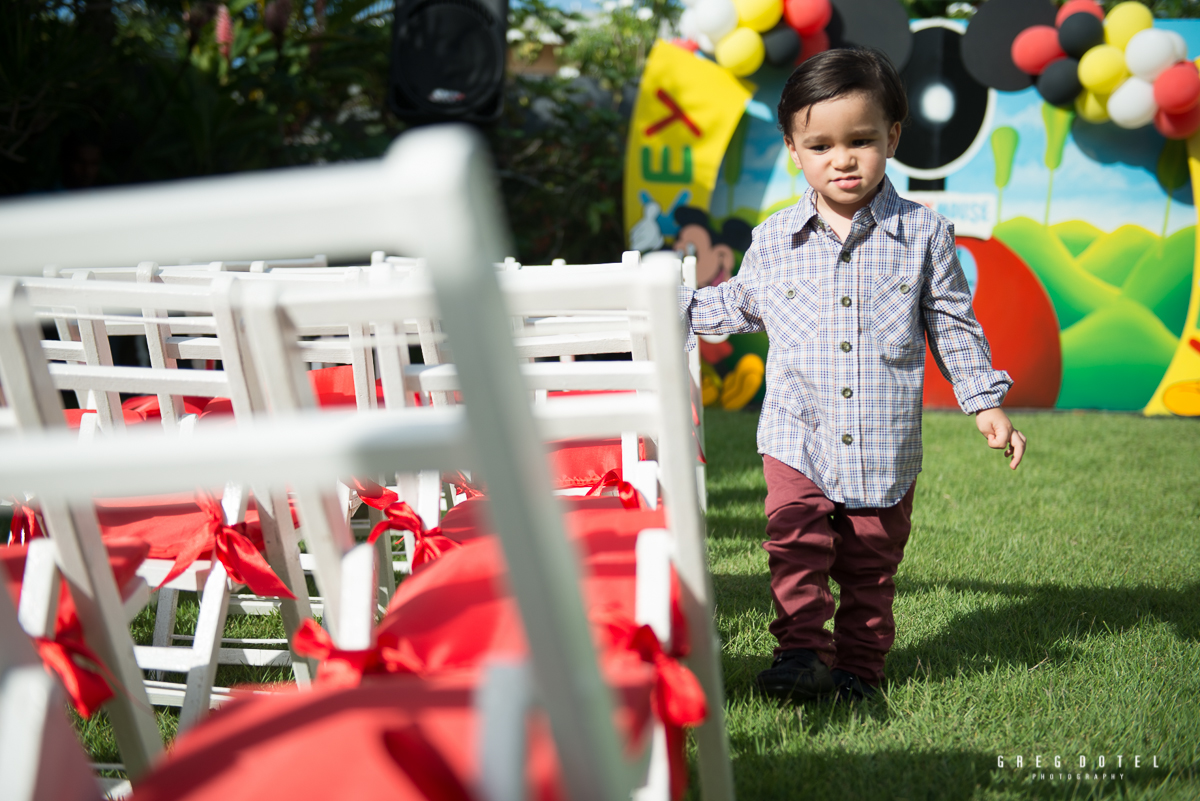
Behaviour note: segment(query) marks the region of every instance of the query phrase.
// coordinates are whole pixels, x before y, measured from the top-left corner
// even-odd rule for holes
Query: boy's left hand
[[[976,415],[976,421],[978,429],[987,439],[989,446],[994,449],[1004,448],[1004,456],[1011,457],[1010,468],[1015,470],[1020,463],[1026,448],[1026,438],[1021,432],[1017,431],[1005,413],[998,407],[980,411]]]

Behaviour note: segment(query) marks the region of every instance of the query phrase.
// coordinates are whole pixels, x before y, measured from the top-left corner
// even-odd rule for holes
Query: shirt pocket
[[[768,307],[771,325],[768,332],[771,340],[792,345],[811,340],[817,333],[820,317],[819,286],[816,282],[800,279],[794,279],[770,284],[767,288]]]
[[[879,277],[874,283],[872,293],[872,329],[875,337],[885,355],[896,357],[918,350],[924,344],[920,319],[921,274],[917,273],[909,275],[890,274]]]

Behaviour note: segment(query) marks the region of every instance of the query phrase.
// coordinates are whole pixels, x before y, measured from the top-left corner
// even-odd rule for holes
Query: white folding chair
[[[633,779],[613,728],[611,697],[601,681],[578,588],[578,571],[557,512],[525,385],[513,367],[518,357],[511,339],[496,333],[511,330],[491,265],[505,242],[487,164],[477,136],[462,129],[422,129],[403,137],[383,164],[366,163],[205,180],[178,187],[138,189],[13,209],[0,209],[0,234],[9,244],[0,256],[0,269],[22,269],[51,260],[66,267],[95,258],[101,241],[104,261],[126,261],[136,239],[139,258],[170,246],[208,257],[219,249],[227,253],[313,248],[338,256],[376,246],[424,255],[438,292],[440,316],[451,342],[472,343],[454,351],[465,403],[462,409],[420,410],[422,423],[416,432],[380,425],[383,417],[322,415],[305,420],[305,437],[294,437],[295,427],[271,431],[264,428],[185,441],[172,450],[149,450],[134,436],[106,441],[104,458],[134,464],[143,453],[156,468],[135,471],[148,489],[166,490],[177,470],[202,483],[274,481],[297,485],[326,482],[337,476],[474,463],[488,484],[493,518],[504,549],[513,591],[525,624],[540,696],[551,722],[568,795],[578,799],[628,797]],[[71,492],[93,494],[111,490],[115,477],[93,469],[103,462],[74,443],[44,441],[35,449],[19,448],[21,470],[0,463],[0,493],[30,490],[44,495],[62,485],[55,467],[71,452],[85,477]],[[731,797],[729,763],[704,745],[708,737],[701,728],[703,793],[707,799]],[[444,435],[465,418],[475,436],[470,442],[473,459]],[[47,249],[46,231],[61,229],[64,219],[78,221],[75,238]],[[719,709],[720,689],[706,686],[712,705]],[[196,235],[200,230],[223,232],[216,242]],[[230,473],[229,452],[241,457]],[[690,418],[682,414],[677,425],[690,426]]]
[[[181,417],[183,394],[230,398],[236,416],[246,421],[252,413],[252,387],[245,379],[234,319],[225,303],[227,276],[208,287],[175,287],[145,282],[130,284],[88,280],[86,272],[69,279],[26,279],[20,291],[39,307],[52,309],[56,320],[66,320],[80,332],[81,342],[41,342],[46,357],[82,357],[86,363],[53,363],[47,367],[55,389],[76,391],[98,409],[95,415],[84,415],[81,436],[87,438],[97,430],[121,430],[120,391],[157,394],[166,434],[193,433],[195,416]],[[156,673],[147,683],[153,703],[182,707],[180,725],[185,728],[197,721],[214,704],[229,698],[229,689],[213,687],[217,664],[291,665],[299,683],[311,679],[308,660],[294,658],[284,641],[223,641],[222,635],[233,591],[223,565],[202,559],[159,590],[153,645],[138,647],[139,665]],[[268,562],[297,599],[276,601],[289,639],[311,612],[286,494],[256,494]],[[153,367],[113,367],[108,342],[109,323],[145,335]],[[199,618],[190,645],[177,645],[184,638],[174,633],[178,591],[194,591],[201,595]],[[230,484],[222,495],[225,524],[233,525],[244,519],[249,489]],[[192,346],[221,360],[222,370],[174,370],[175,356],[187,356]],[[193,328],[216,336],[187,335],[172,343],[164,330],[180,311],[206,316],[185,318]],[[157,588],[172,569],[172,559],[149,559],[139,572]],[[56,392],[39,396],[46,417],[63,414]],[[163,671],[187,674],[186,683],[162,681]],[[13,363],[11,381],[34,381]],[[141,316],[118,313],[133,306]],[[124,495],[141,494],[132,483]]]

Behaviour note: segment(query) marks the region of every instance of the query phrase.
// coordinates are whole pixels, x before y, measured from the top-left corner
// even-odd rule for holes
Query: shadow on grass
[[[1124,770],[1124,779],[1078,779],[1078,774],[1061,771],[1062,780],[1043,770],[1041,774],[1029,768],[997,767],[997,754],[948,749],[892,749],[858,753],[835,750],[808,750],[802,740],[781,744],[765,742],[761,736],[750,734],[733,739],[735,780],[740,801],[793,798],[820,799],[971,799],[980,797],[1026,799],[1076,799],[1156,797],[1165,778],[1171,784],[1164,770]],[[1186,787],[1178,785],[1173,797],[1186,797]]]
[[[898,579],[898,594],[910,596],[942,591],[1000,596],[1008,601],[997,608],[982,609],[955,618],[936,635],[892,651],[887,662],[890,680],[905,682],[918,671],[935,679],[1012,664],[1035,665],[1045,660],[1052,664],[1072,658],[1074,647],[1069,640],[1077,640],[1091,633],[1115,636],[1155,621],[1169,625],[1180,639],[1192,642],[1200,641],[1200,581],[1175,590],[1145,585],[1113,588],[1069,587],[976,581],[952,581],[935,583]]]

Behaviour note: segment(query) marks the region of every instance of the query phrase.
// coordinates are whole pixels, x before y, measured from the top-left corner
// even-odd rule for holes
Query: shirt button
[[[844,434],[842,437],[842,441],[845,445],[849,445],[853,443],[853,439],[852,435],[848,434]]]
[[[794,289],[788,289],[785,293],[786,298],[790,299],[794,298],[796,293]]]
[[[846,250],[841,253],[841,260],[844,262],[850,262],[852,257],[850,250]]]
[[[903,283],[899,285],[899,289],[902,294],[907,294],[910,290],[910,285]]]
[[[848,296],[843,296],[840,302],[843,307],[850,307],[852,304],[852,299]]]
[[[851,398],[853,394],[853,390],[849,387],[845,387],[842,391],[842,396],[847,399]]]
[[[848,353],[852,350],[852,346],[850,342],[844,341],[840,344],[840,348],[843,352]]]

